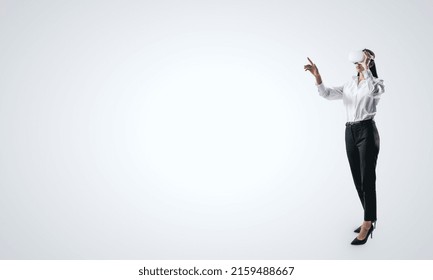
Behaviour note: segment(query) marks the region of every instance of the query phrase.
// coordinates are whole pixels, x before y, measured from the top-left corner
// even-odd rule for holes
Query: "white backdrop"
[[[0,259],[431,259],[433,255],[433,159],[433,94],[431,88],[433,6],[427,1],[100,1],[0,1]],[[346,56],[351,49],[369,48],[375,52],[378,75],[384,80],[386,91],[379,104],[376,120],[381,140],[377,171],[378,225],[373,238],[363,247],[350,246],[356,228],[362,222],[363,214],[352,180],[344,146],[345,111],[341,101],[329,101],[319,97],[313,76],[303,70],[307,55],[316,63],[326,86],[341,85],[357,72]]]

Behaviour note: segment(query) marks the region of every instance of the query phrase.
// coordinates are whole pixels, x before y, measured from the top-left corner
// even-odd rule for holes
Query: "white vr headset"
[[[365,56],[363,51],[361,50],[357,50],[355,51],[351,51],[349,54],[348,58],[350,62],[355,63],[360,63],[364,60]]]

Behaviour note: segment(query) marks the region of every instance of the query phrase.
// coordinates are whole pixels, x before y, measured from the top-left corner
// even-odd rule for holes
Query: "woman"
[[[375,171],[380,141],[374,118],[379,99],[384,92],[384,87],[383,80],[378,78],[374,61],[375,57],[374,53],[368,49],[363,49],[364,58],[363,62],[355,63],[358,74],[342,86],[329,88],[324,85],[316,65],[308,58],[310,64],[304,66],[304,70],[309,71],[314,75],[320,96],[330,100],[342,99],[346,109],[347,121],[345,131],[345,135],[346,151],[349,162],[352,175],[358,195],[364,210],[364,220],[361,226],[354,231],[360,234],[350,244],[357,245],[365,244],[375,228],[377,218],[376,213],[376,186],[375,188],[376,175]]]

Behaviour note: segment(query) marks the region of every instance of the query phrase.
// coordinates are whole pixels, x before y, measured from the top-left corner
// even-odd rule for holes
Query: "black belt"
[[[347,123],[344,125],[349,126],[355,125],[368,123],[373,122],[374,124],[374,120],[372,119],[365,119],[367,120],[363,120],[354,122],[345,122]]]

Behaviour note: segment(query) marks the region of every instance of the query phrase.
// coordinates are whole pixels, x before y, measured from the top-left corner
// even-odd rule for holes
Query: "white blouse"
[[[365,79],[358,84],[358,77],[353,75],[351,80],[347,82],[342,86],[329,88],[324,86],[323,82],[316,87],[318,87],[319,95],[329,100],[343,99],[343,103],[346,108],[347,122],[353,122],[368,119],[373,119],[376,113],[376,107],[382,94],[384,93],[384,87],[383,80],[373,76],[370,69],[362,71]]]

